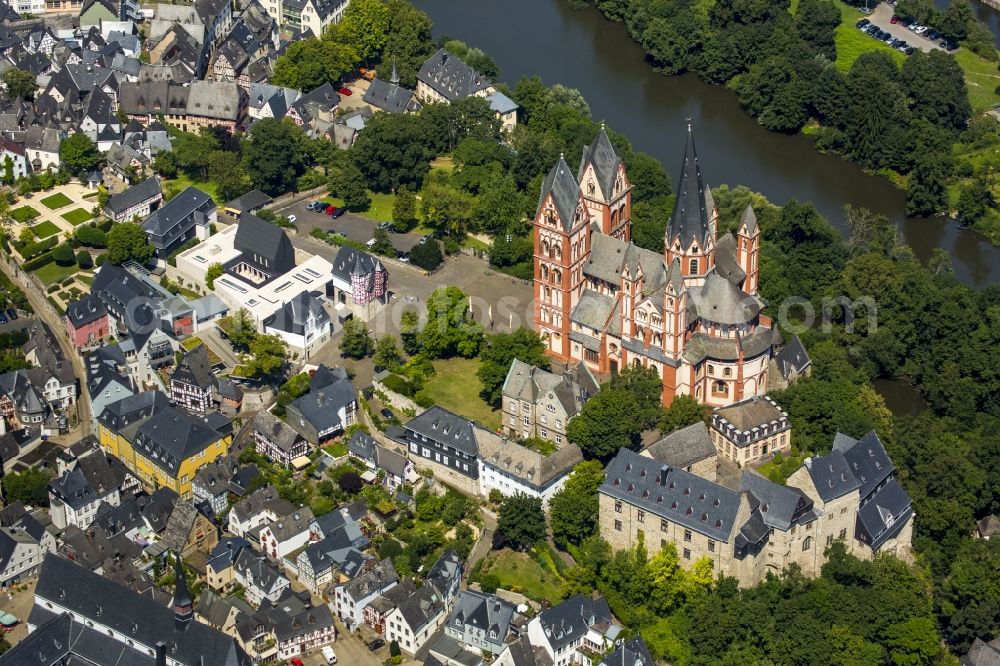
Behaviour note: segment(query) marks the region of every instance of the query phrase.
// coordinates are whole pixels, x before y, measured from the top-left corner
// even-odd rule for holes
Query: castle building
[[[767,374],[774,338],[770,319],[760,314],[763,304],[758,295],[760,232],[752,207],[746,207],[736,232],[718,237],[719,215],[709,188],[704,185],[694,140],[689,126],[675,205],[660,254],[631,243],[631,185],[623,162],[603,127],[592,145],[586,146],[575,178],[562,156],[544,180],[534,222],[534,323],[551,355],[566,363],[584,361],[594,373],[613,374],[632,364],[655,369],[662,377],[664,405],[678,395],[690,395],[705,405],[722,406],[767,392]]]

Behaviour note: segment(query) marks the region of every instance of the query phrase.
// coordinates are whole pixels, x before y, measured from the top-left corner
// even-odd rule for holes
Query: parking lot
[[[935,49],[944,50],[938,43],[942,40],[933,41],[924,36],[917,34],[906,27],[902,21],[895,23],[891,22],[894,15],[894,6],[884,3],[880,3],[867,18],[882,31],[887,32],[893,37],[904,41],[912,47],[928,52]]]
[[[356,242],[366,243],[373,238],[376,222],[348,212],[338,218],[334,219],[322,212],[317,212],[306,209],[312,200],[305,200],[275,211],[277,214],[286,216],[295,215],[296,219],[294,223],[299,234],[304,235],[310,234],[314,228],[320,228],[325,231],[339,233]],[[397,251],[407,253],[419,242],[423,234],[415,232],[409,232],[404,234],[390,233],[390,238]]]

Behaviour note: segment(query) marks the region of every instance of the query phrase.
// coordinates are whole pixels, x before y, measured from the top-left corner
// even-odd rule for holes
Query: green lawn
[[[50,221],[44,221],[30,228],[37,238],[43,239],[58,233],[60,231],[59,227]]]
[[[92,212],[82,208],[77,208],[61,215],[62,218],[68,221],[72,225],[76,226],[92,219]]]
[[[77,279],[82,283],[86,285],[93,285],[94,281],[93,275],[86,275],[82,274],[77,276]]]
[[[61,266],[53,261],[39,268],[34,271],[35,275],[46,285],[58,283],[76,272],[80,269],[75,263],[68,266]]]
[[[802,466],[806,456],[793,449],[790,455],[786,456],[778,454],[768,462],[756,468],[759,473],[774,482],[779,484],[784,485],[787,479],[791,475]]]
[[[1000,103],[1000,97],[993,92],[1000,83],[1000,73],[997,68],[997,64],[989,61],[973,53],[966,48],[962,47],[955,54],[955,59],[964,71],[970,102],[975,112],[981,112]]]
[[[897,63],[901,66],[906,57],[903,53],[871,37],[857,29],[856,23],[865,16],[862,12],[841,2],[839,6],[842,17],[842,22],[835,31],[837,58],[835,62],[836,67],[842,72],[847,73],[857,58],[862,54],[869,51],[882,50],[889,52]]]
[[[356,212],[357,215],[379,222],[392,221],[392,214],[395,198],[395,194],[388,194],[376,193],[369,191],[369,195],[371,202],[368,210]],[[343,199],[331,196],[327,196],[322,200],[341,208],[344,204]],[[419,218],[419,204],[418,206],[418,220]]]
[[[226,203],[219,199],[217,189],[214,183],[207,182],[193,181],[183,172],[179,172],[177,178],[164,181],[164,192],[172,189],[179,193],[188,187],[192,186],[205,192],[211,196],[217,203]]]
[[[52,210],[62,208],[73,203],[72,199],[62,193],[56,193],[40,200],[43,205]]]
[[[100,194],[100,192],[93,191],[83,195],[83,198],[89,200],[98,197]]]
[[[342,438],[323,448],[323,451],[336,458],[346,455],[348,451],[346,438]]]
[[[16,221],[22,224],[36,218],[41,214],[38,211],[29,205],[25,205],[14,209],[10,211],[11,217]]]
[[[477,421],[486,427],[495,430],[501,426],[502,413],[494,410],[478,396],[483,386],[476,375],[479,365],[478,359],[453,358],[453,359],[434,361],[435,374],[428,378],[422,390],[436,403],[460,415]]]
[[[501,551],[489,553],[481,569],[480,576],[491,574],[496,575],[500,582],[500,588],[521,593],[533,600],[538,601],[544,599],[556,604],[562,599],[562,589],[561,580],[549,570],[544,569],[530,553],[520,553],[505,549]]]

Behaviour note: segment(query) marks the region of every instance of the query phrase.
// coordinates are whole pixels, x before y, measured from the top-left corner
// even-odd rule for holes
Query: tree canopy
[[[145,232],[140,225],[133,223],[119,223],[112,226],[106,237],[107,243],[107,251],[108,260],[114,264],[121,264],[131,260],[144,262],[153,256],[155,250],[149,243]]]

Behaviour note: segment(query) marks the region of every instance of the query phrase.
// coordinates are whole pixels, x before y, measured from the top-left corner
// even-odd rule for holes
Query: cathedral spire
[[[674,209],[667,230],[667,243],[671,244],[680,235],[682,247],[687,248],[696,239],[700,245],[708,242],[710,216],[712,212],[706,209],[705,188],[703,182],[692,130],[689,122],[684,156],[681,168]]]
[[[187,585],[181,561],[180,552],[174,552],[175,572],[175,591],[173,604],[175,616],[175,625],[180,630],[185,629],[192,619],[193,615],[193,602],[188,591]]]
[[[395,58],[394,57],[391,74],[390,83],[397,86],[399,85],[399,78],[397,70]]]

